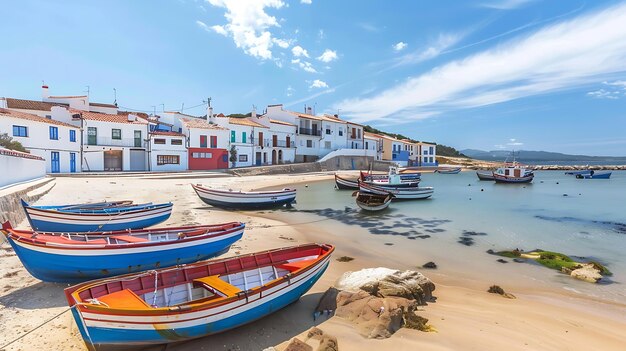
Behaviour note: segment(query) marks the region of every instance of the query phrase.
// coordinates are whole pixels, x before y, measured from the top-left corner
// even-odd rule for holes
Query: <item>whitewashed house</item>
[[[421,142],[416,143],[417,149],[417,154],[418,156],[416,160],[418,166],[434,166],[438,165],[436,157],[436,144],[433,143]]]
[[[188,154],[186,144],[186,136],[180,132],[155,130],[150,132],[150,141],[148,153],[150,161],[149,170],[158,172],[165,171],[183,171],[188,169]]]
[[[364,132],[364,149],[373,154],[376,160],[382,160],[383,145],[383,141],[381,136],[373,133]]]
[[[271,156],[271,150],[268,155],[269,150],[264,148],[264,141],[266,136],[269,135],[269,127],[261,124],[252,119],[244,118],[227,117],[222,114],[216,115],[208,114],[208,121],[218,125],[230,131],[230,135],[229,139],[230,145],[229,149],[234,147],[236,154],[236,161],[230,165],[234,167],[242,167],[269,164],[269,159]]]
[[[57,118],[48,118],[18,111],[0,108],[0,133],[6,133],[20,143],[34,155],[41,157],[46,161],[46,173],[65,173],[80,172],[80,158],[81,144],[79,127]]]
[[[365,149],[364,141],[364,129],[363,125],[348,121],[346,127],[347,125],[347,148],[354,149]]]
[[[267,160],[266,164],[278,164],[291,163],[295,162],[296,154],[296,150],[295,143],[297,126],[291,123],[279,120],[270,119],[266,114],[257,116],[254,109],[251,115],[247,119],[267,127],[267,131],[261,132],[263,139],[261,151],[263,153],[262,158]],[[260,138],[259,134],[256,138]]]
[[[54,119],[66,121],[78,126],[82,129],[81,139],[83,144],[82,159],[82,171],[147,171],[149,166],[149,160],[147,155],[149,138],[149,124],[147,120],[134,114],[125,115],[100,113],[70,109],[63,107],[53,107],[51,112]]]

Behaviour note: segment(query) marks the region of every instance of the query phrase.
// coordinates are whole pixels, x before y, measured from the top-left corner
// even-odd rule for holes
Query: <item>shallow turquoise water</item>
[[[381,214],[369,215],[358,210],[350,191],[334,190],[332,181],[318,182],[299,186],[295,212],[275,212],[284,222],[297,224],[318,221],[313,224],[334,235],[371,247],[397,265],[411,267],[431,260],[446,262],[439,271],[451,273],[463,271],[467,278],[486,276],[498,281],[521,282],[532,280],[553,288],[557,287],[580,293],[622,302],[626,302],[626,258],[626,171],[614,172],[610,180],[580,180],[556,171],[537,172],[533,183],[524,185],[497,184],[479,181],[474,172],[463,172],[457,175],[423,174],[421,186],[435,186],[433,199],[392,203],[389,210]],[[594,258],[608,266],[614,274],[609,284],[596,285],[578,281],[546,268],[512,262],[508,264],[494,263],[497,258],[484,252],[488,249],[500,250],[514,248],[530,250],[537,248],[561,252],[569,255]]]

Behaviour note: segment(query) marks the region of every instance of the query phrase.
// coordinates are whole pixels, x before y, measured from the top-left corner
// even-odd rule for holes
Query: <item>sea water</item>
[[[599,298],[626,303],[626,187],[626,171],[614,171],[610,180],[577,179],[560,171],[539,171],[531,184],[498,184],[487,181],[479,181],[474,172],[462,172],[458,174],[423,174],[420,186],[431,186],[436,188],[432,199],[411,201],[393,202],[387,211],[379,213],[369,213],[358,210],[351,191],[334,190],[334,181],[325,181],[299,185],[297,199],[293,209],[273,212],[278,219],[298,227],[323,231],[325,236],[316,240],[337,241],[363,250],[398,269],[415,268],[428,261],[435,261],[439,267],[438,272],[473,281],[535,287],[539,289],[561,289]],[[525,250],[542,249],[599,261],[604,264],[614,273],[600,285],[582,282],[553,270],[530,263],[518,263],[506,258],[504,264],[497,261],[500,257],[485,253],[489,248],[495,251],[516,248]]]

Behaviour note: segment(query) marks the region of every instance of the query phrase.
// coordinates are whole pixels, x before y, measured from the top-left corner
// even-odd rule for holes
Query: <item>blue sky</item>
[[[342,117],[421,140],[434,141],[459,148],[544,150],[593,155],[626,155],[626,1],[479,0],[474,2],[454,1],[258,0],[160,0],[154,1],[15,1],[4,4],[0,32],[3,39],[0,63],[0,96],[39,99],[42,79],[55,95],[82,94],[89,85],[91,101],[113,102],[113,88],[117,88],[117,101],[121,107],[145,111],[180,110],[184,102],[185,113],[203,115],[202,101],[211,96],[216,111],[227,113],[249,112],[254,104],[261,110],[268,104],[282,103],[292,110],[303,110],[305,104],[314,106],[317,113],[339,113]]]

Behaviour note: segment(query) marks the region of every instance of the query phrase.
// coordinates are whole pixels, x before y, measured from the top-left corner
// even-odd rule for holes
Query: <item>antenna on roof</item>
[[[117,106],[116,90],[116,88],[113,88],[114,94],[114,105]]]
[[[150,106],[153,108],[153,115],[156,115],[156,106],[152,105],[154,106]]]
[[[180,109],[181,113],[184,111],[184,101],[181,105],[181,111]]]
[[[316,115],[316,108],[317,102],[314,103],[313,111],[313,115]]]
[[[85,87],[87,88],[86,92],[88,97],[89,97],[90,91],[90,86],[88,85]]]
[[[164,113],[164,106],[166,106],[162,103],[160,105],[162,106],[162,110]]]

